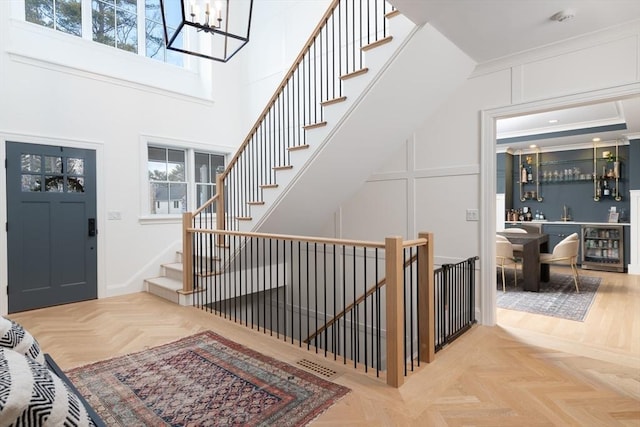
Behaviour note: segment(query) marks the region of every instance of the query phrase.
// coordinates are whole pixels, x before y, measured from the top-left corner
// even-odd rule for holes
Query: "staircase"
[[[317,100],[321,111],[320,118],[316,123],[306,118],[301,126],[303,136],[286,147],[286,154],[276,153],[276,165],[271,167],[258,163],[250,165],[255,169],[265,168],[260,184],[252,184],[257,190],[239,190],[240,207],[226,207],[226,215],[218,215],[228,218],[224,229],[295,235],[316,235],[333,212],[362,186],[368,177],[382,166],[385,160],[400,148],[425,118],[438,107],[465,81],[475,65],[465,54],[428,24],[417,26],[395,10],[385,16],[385,31],[390,34],[362,47],[363,67],[340,76],[342,94],[333,98]],[[176,262],[161,266],[162,276],[144,281],[146,288],[151,292],[180,304],[191,304],[190,296],[182,294],[181,257],[178,253]],[[234,158],[232,164],[242,155],[252,141],[250,135]],[[232,180],[224,185],[230,195],[234,193]],[[253,156],[261,157],[261,148],[256,148]],[[260,119],[251,134],[257,134]],[[266,121],[269,106],[261,119]]]
[[[160,265],[160,275],[155,277],[144,280],[144,287],[145,291],[163,298],[167,300],[182,306],[186,306],[193,305],[193,293],[182,293],[183,283],[182,277],[183,271],[182,254],[179,250],[176,254],[176,258],[175,262]]]

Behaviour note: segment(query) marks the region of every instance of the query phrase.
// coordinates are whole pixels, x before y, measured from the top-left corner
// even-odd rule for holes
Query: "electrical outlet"
[[[479,221],[479,214],[477,209],[467,209],[466,212],[466,220],[469,221]]]

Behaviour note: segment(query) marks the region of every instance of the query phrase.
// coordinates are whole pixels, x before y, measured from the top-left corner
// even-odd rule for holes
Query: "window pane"
[[[149,169],[149,179],[152,181],[167,181],[167,164],[163,162],[162,163],[149,161],[148,167]]]
[[[196,172],[195,181],[199,183],[207,183],[211,182],[210,178],[210,174],[209,155],[205,153],[195,153],[195,168]]]
[[[211,156],[211,167],[214,174],[222,173],[224,171],[225,167],[225,157],[221,155],[217,155],[213,154]],[[214,180],[211,182],[215,182],[215,178]]]
[[[55,157],[45,156],[45,172],[50,173],[62,173],[62,158],[60,157]]]
[[[68,177],[67,180],[67,189],[66,191],[70,193],[83,193],[84,191],[84,178],[82,177]]]
[[[184,161],[185,155],[184,151],[178,150],[168,150],[168,157],[169,161],[168,168],[168,181],[185,181],[185,172]]]
[[[225,156],[207,153],[201,153],[195,152],[196,182],[209,183],[215,183],[215,176],[224,170],[224,157]]]
[[[187,188],[186,184],[169,184],[170,209],[169,214],[180,214],[186,211],[186,194]],[[177,208],[173,208],[175,202],[176,204]]]
[[[146,43],[145,52],[147,57],[157,59],[164,62],[165,54],[164,36],[162,27],[156,22],[147,19],[145,32],[146,36]]]
[[[64,192],[64,177],[61,175],[57,175],[55,176],[45,176],[45,191],[50,192]]]
[[[41,182],[40,175],[22,175],[22,179],[21,192],[37,192],[41,191]]]
[[[108,3],[98,0],[92,0],[92,24],[93,40],[100,43],[111,46],[115,46],[115,8],[112,1]]]
[[[187,188],[185,167],[186,165],[186,154],[185,150],[148,146],[148,165],[150,184],[150,199],[149,210],[151,214],[180,214],[186,211],[187,205]]]
[[[212,197],[214,196],[215,192],[215,184],[196,184],[196,193],[197,197],[196,204],[199,208],[201,206]]]
[[[41,156],[37,155],[27,154],[21,154],[21,170],[24,172],[41,172]]]
[[[152,181],[167,181],[167,165],[166,161],[167,157],[167,150],[163,148],[153,147],[148,147],[148,167],[149,179]]]
[[[148,159],[150,160],[166,162],[167,158],[167,149],[158,147],[148,147]]]
[[[167,183],[150,183],[150,214],[168,214],[169,186]]]
[[[72,175],[83,175],[84,173],[84,160],[79,158],[68,158],[67,161],[67,174]]]
[[[54,0],[25,0],[25,20],[34,23],[50,28],[54,28]]]
[[[56,29],[66,33],[78,36],[81,36],[82,32],[81,17],[81,0],[56,0],[55,11],[55,21]]]
[[[117,32],[116,30],[117,37],[116,46],[123,50],[136,53],[137,51],[137,14],[118,9],[116,12]]]

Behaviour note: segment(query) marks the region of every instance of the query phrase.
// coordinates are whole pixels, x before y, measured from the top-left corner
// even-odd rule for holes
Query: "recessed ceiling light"
[[[558,123],[558,119],[552,119],[548,121],[548,123],[553,124]]]
[[[528,147],[531,148],[535,148],[538,146],[536,144],[532,144]]]
[[[596,137],[597,138],[593,138],[592,141],[595,142],[600,142],[601,140],[600,138]]]

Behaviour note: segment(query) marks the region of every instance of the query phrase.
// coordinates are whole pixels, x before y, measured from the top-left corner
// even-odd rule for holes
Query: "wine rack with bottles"
[[[604,226],[586,225],[582,227],[582,268],[587,269],[624,272],[624,253],[623,230],[622,226]]]

